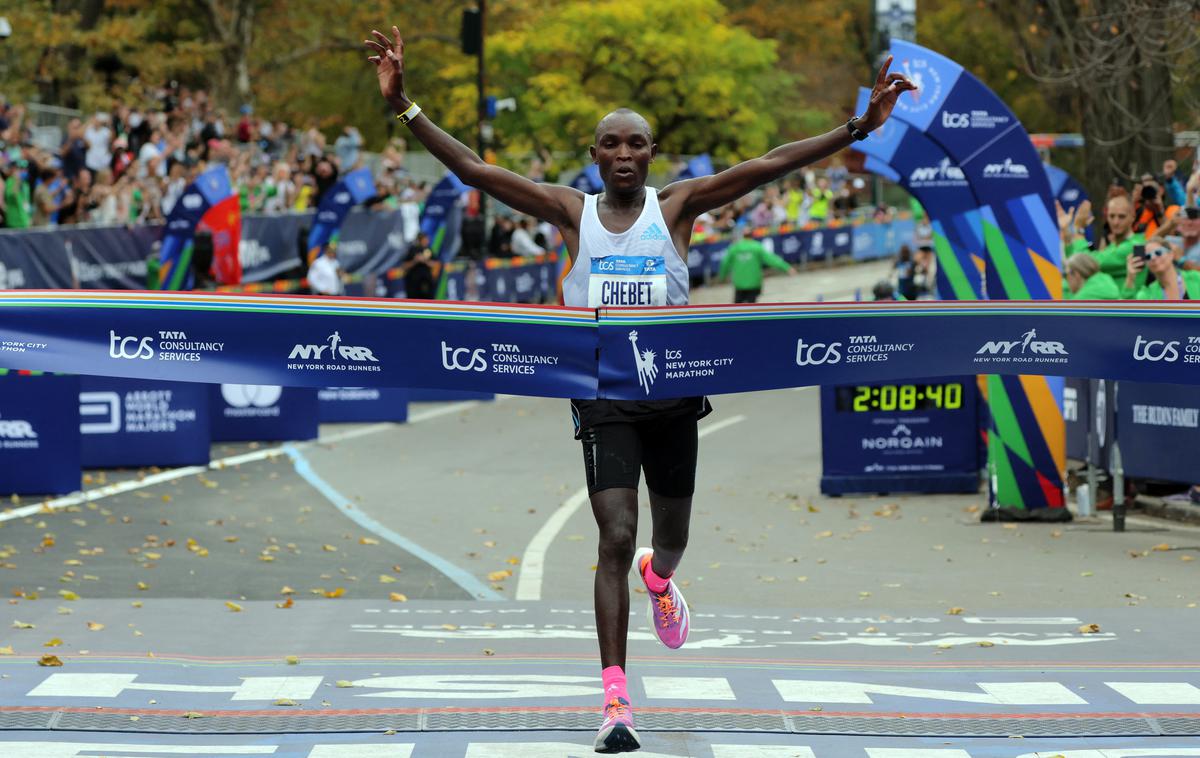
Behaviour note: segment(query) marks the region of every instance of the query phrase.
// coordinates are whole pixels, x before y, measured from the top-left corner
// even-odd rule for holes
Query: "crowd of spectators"
[[[119,102],[84,119],[72,118],[65,125],[57,148],[34,136],[34,125],[26,106],[0,102],[0,226],[11,228],[76,224],[138,224],[163,220],[188,184],[201,171],[214,164],[226,165],[244,213],[274,213],[312,209],[343,173],[364,164],[363,141],[356,127],[348,126],[332,141],[314,123],[302,128],[256,116],[247,105],[233,119],[203,91],[174,85],[162,89],[148,107]],[[404,169],[405,142],[397,137],[389,142],[374,165],[377,194],[370,204],[390,208],[423,202],[429,185],[412,179]]]
[[[1163,300],[1200,299],[1200,160],[1196,161],[1190,178],[1181,177],[1177,161],[1164,161],[1160,175],[1146,173],[1130,188],[1114,182],[1100,211],[1100,232],[1094,244],[1087,240],[1087,230],[1096,224],[1091,204],[1086,201],[1070,211],[1058,207],[1058,223],[1063,246],[1064,274],[1064,296],[1074,299],[1142,299]]]

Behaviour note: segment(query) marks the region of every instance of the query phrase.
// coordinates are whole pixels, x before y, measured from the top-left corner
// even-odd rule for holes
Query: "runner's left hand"
[[[906,91],[915,91],[917,86],[903,74],[895,73],[887,73],[894,58],[890,54],[881,67],[872,91],[867,111],[859,120],[859,128],[869,132],[879,128],[890,116],[900,94]]]

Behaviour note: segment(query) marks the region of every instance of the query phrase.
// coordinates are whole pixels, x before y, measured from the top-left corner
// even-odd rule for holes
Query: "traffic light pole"
[[[487,107],[485,83],[485,51],[486,29],[486,0],[478,0],[479,18],[479,49],[477,59],[477,88],[478,92],[477,113],[477,140],[478,152],[481,158],[486,160],[485,128],[487,116]],[[487,212],[487,195],[480,190],[479,195],[479,216],[486,226]]]

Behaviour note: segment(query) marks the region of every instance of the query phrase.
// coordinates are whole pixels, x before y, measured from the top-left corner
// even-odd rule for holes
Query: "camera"
[[[1141,190],[1140,197],[1143,202],[1150,202],[1156,200],[1158,194],[1156,186],[1143,186]]]
[[[1200,207],[1187,207],[1185,210],[1186,217],[1190,220],[1195,220],[1200,219]]]

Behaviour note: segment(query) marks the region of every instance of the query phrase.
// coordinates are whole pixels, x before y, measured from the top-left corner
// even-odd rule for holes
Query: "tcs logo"
[[[134,337],[128,337],[122,338],[117,336],[114,331],[110,330],[110,357],[117,359],[135,359],[150,360],[154,355],[151,337],[138,338]]]
[[[468,371],[482,372],[487,370],[487,362],[484,356],[485,350],[481,348],[473,350],[469,348],[452,348],[442,341],[441,346],[441,354],[443,367],[447,370]]]
[[[824,343],[805,343],[804,339],[800,338],[797,343],[796,364],[802,366],[833,364],[839,363],[842,357],[840,351],[842,342]]]
[[[946,111],[942,111],[942,126],[945,128],[968,128],[970,125],[969,114],[965,113],[953,113]]]
[[[1133,358],[1138,361],[1157,362],[1161,361],[1174,362],[1178,360],[1179,356],[1178,350],[1180,343],[1177,341],[1147,340],[1138,334],[1133,351]]]

